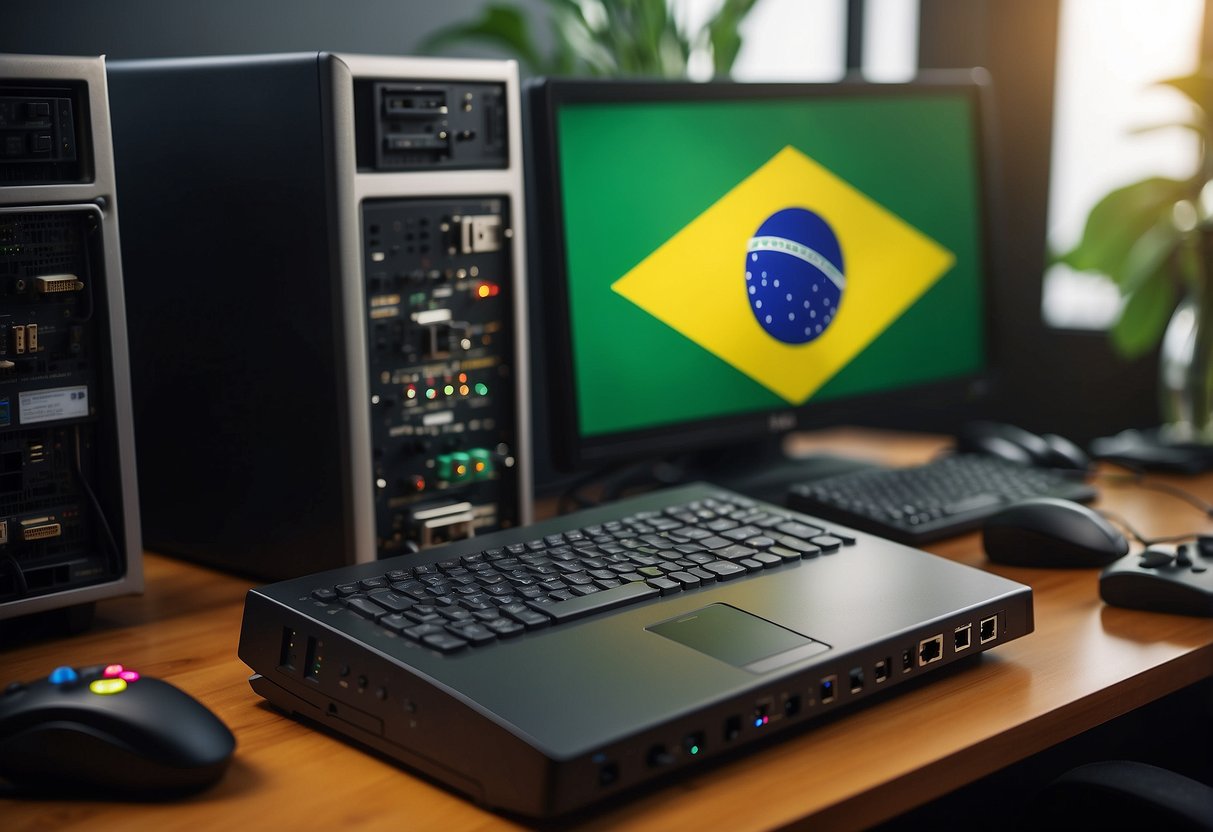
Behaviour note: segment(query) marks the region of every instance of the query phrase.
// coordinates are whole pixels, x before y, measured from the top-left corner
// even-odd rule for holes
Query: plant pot
[[[1213,444],[1213,298],[1206,297],[1199,300],[1189,297],[1178,305],[1165,331],[1160,350],[1160,385],[1162,425],[1161,438],[1168,442]]]

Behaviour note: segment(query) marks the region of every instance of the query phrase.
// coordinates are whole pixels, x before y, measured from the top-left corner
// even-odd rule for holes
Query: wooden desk
[[[946,557],[1028,583],[1035,588],[1036,632],[987,653],[979,663],[752,753],[602,810],[576,827],[591,830],[755,830],[807,825],[815,829],[858,828],[886,819],[1213,674],[1213,620],[1105,608],[1098,598],[1097,572],[1003,568],[987,564],[976,534],[928,547]],[[0,681],[38,678],[57,665],[117,661],[180,686],[213,709],[235,732],[239,744],[232,767],[218,787],[184,802],[161,805],[0,801],[0,827],[7,829],[179,829],[252,828],[442,830],[524,829],[525,825],[480,809],[450,792],[276,713],[251,692],[246,681],[249,671],[236,657],[243,598],[250,582],[170,559],[148,555],[146,595],[100,603],[94,628],[78,636],[0,651]],[[1102,486],[1101,505],[1116,510],[1147,535],[1191,530],[1213,533],[1213,523],[1176,498],[1128,486]],[[807,438],[799,445],[903,463],[924,459],[942,447],[939,440],[858,431],[836,431]],[[1173,481],[1213,502],[1213,476]]]

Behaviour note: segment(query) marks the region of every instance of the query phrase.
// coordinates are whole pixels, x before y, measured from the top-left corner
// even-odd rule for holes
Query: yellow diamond
[[[790,403],[801,404],[858,355],[953,266],[954,254],[795,148],[788,145],[613,284],[611,289]],[[845,263],[846,288],[832,324],[816,339],[804,344],[788,344],[771,337],[754,318],[746,294],[744,267],[747,244],[757,228],[776,211],[791,207],[805,208],[825,220],[837,236]]]

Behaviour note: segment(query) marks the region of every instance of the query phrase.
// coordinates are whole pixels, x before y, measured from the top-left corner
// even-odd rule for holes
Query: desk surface
[[[702,829],[759,830],[809,823],[813,828],[859,828],[891,817],[1212,674],[1213,620],[1131,611],[1103,606],[1098,596],[1097,571],[1003,568],[986,562],[976,533],[927,547],[938,554],[1029,584],[1035,589],[1036,632],[987,653],[979,663],[752,753],[610,807],[578,823],[577,829],[654,830]],[[219,786],[186,801],[167,805],[0,801],[4,829],[153,828],[172,830],[269,823],[278,828],[365,828],[471,830],[526,828],[522,823],[485,811],[431,783],[282,716],[263,703],[246,684],[249,671],[236,656],[244,593],[251,582],[151,554],[145,561],[147,592],[141,597],[101,601],[93,629],[78,636],[3,649],[0,653],[0,682],[40,677],[57,665],[118,661],[180,686],[214,710],[233,729],[239,744],[232,766]],[[1145,535],[1193,531],[1213,534],[1213,523],[1176,498],[1131,486],[1102,485],[1100,506],[1116,511]],[[807,436],[800,445],[896,463],[922,461],[941,447],[939,439],[847,430]],[[1213,502],[1212,476],[1171,481]]]

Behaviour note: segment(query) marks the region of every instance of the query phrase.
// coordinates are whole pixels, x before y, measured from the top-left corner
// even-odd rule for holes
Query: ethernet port
[[[960,652],[970,647],[972,639],[972,629],[971,624],[965,624],[956,628],[954,632],[954,652]]]
[[[918,662],[919,666],[924,666],[942,659],[943,651],[943,634],[938,634],[929,638],[919,642],[918,651]]]
[[[979,627],[979,640],[982,645],[997,638],[998,630],[998,616],[994,615],[981,620]]]
[[[820,686],[820,700],[823,705],[832,702],[836,698],[837,678],[835,675],[830,675],[821,679]]]
[[[877,684],[886,681],[890,674],[891,659],[887,657],[876,662],[874,668],[874,679]]]
[[[851,669],[849,676],[850,686],[850,692],[854,694],[862,691],[864,684],[864,673],[862,667],[856,667]]]

